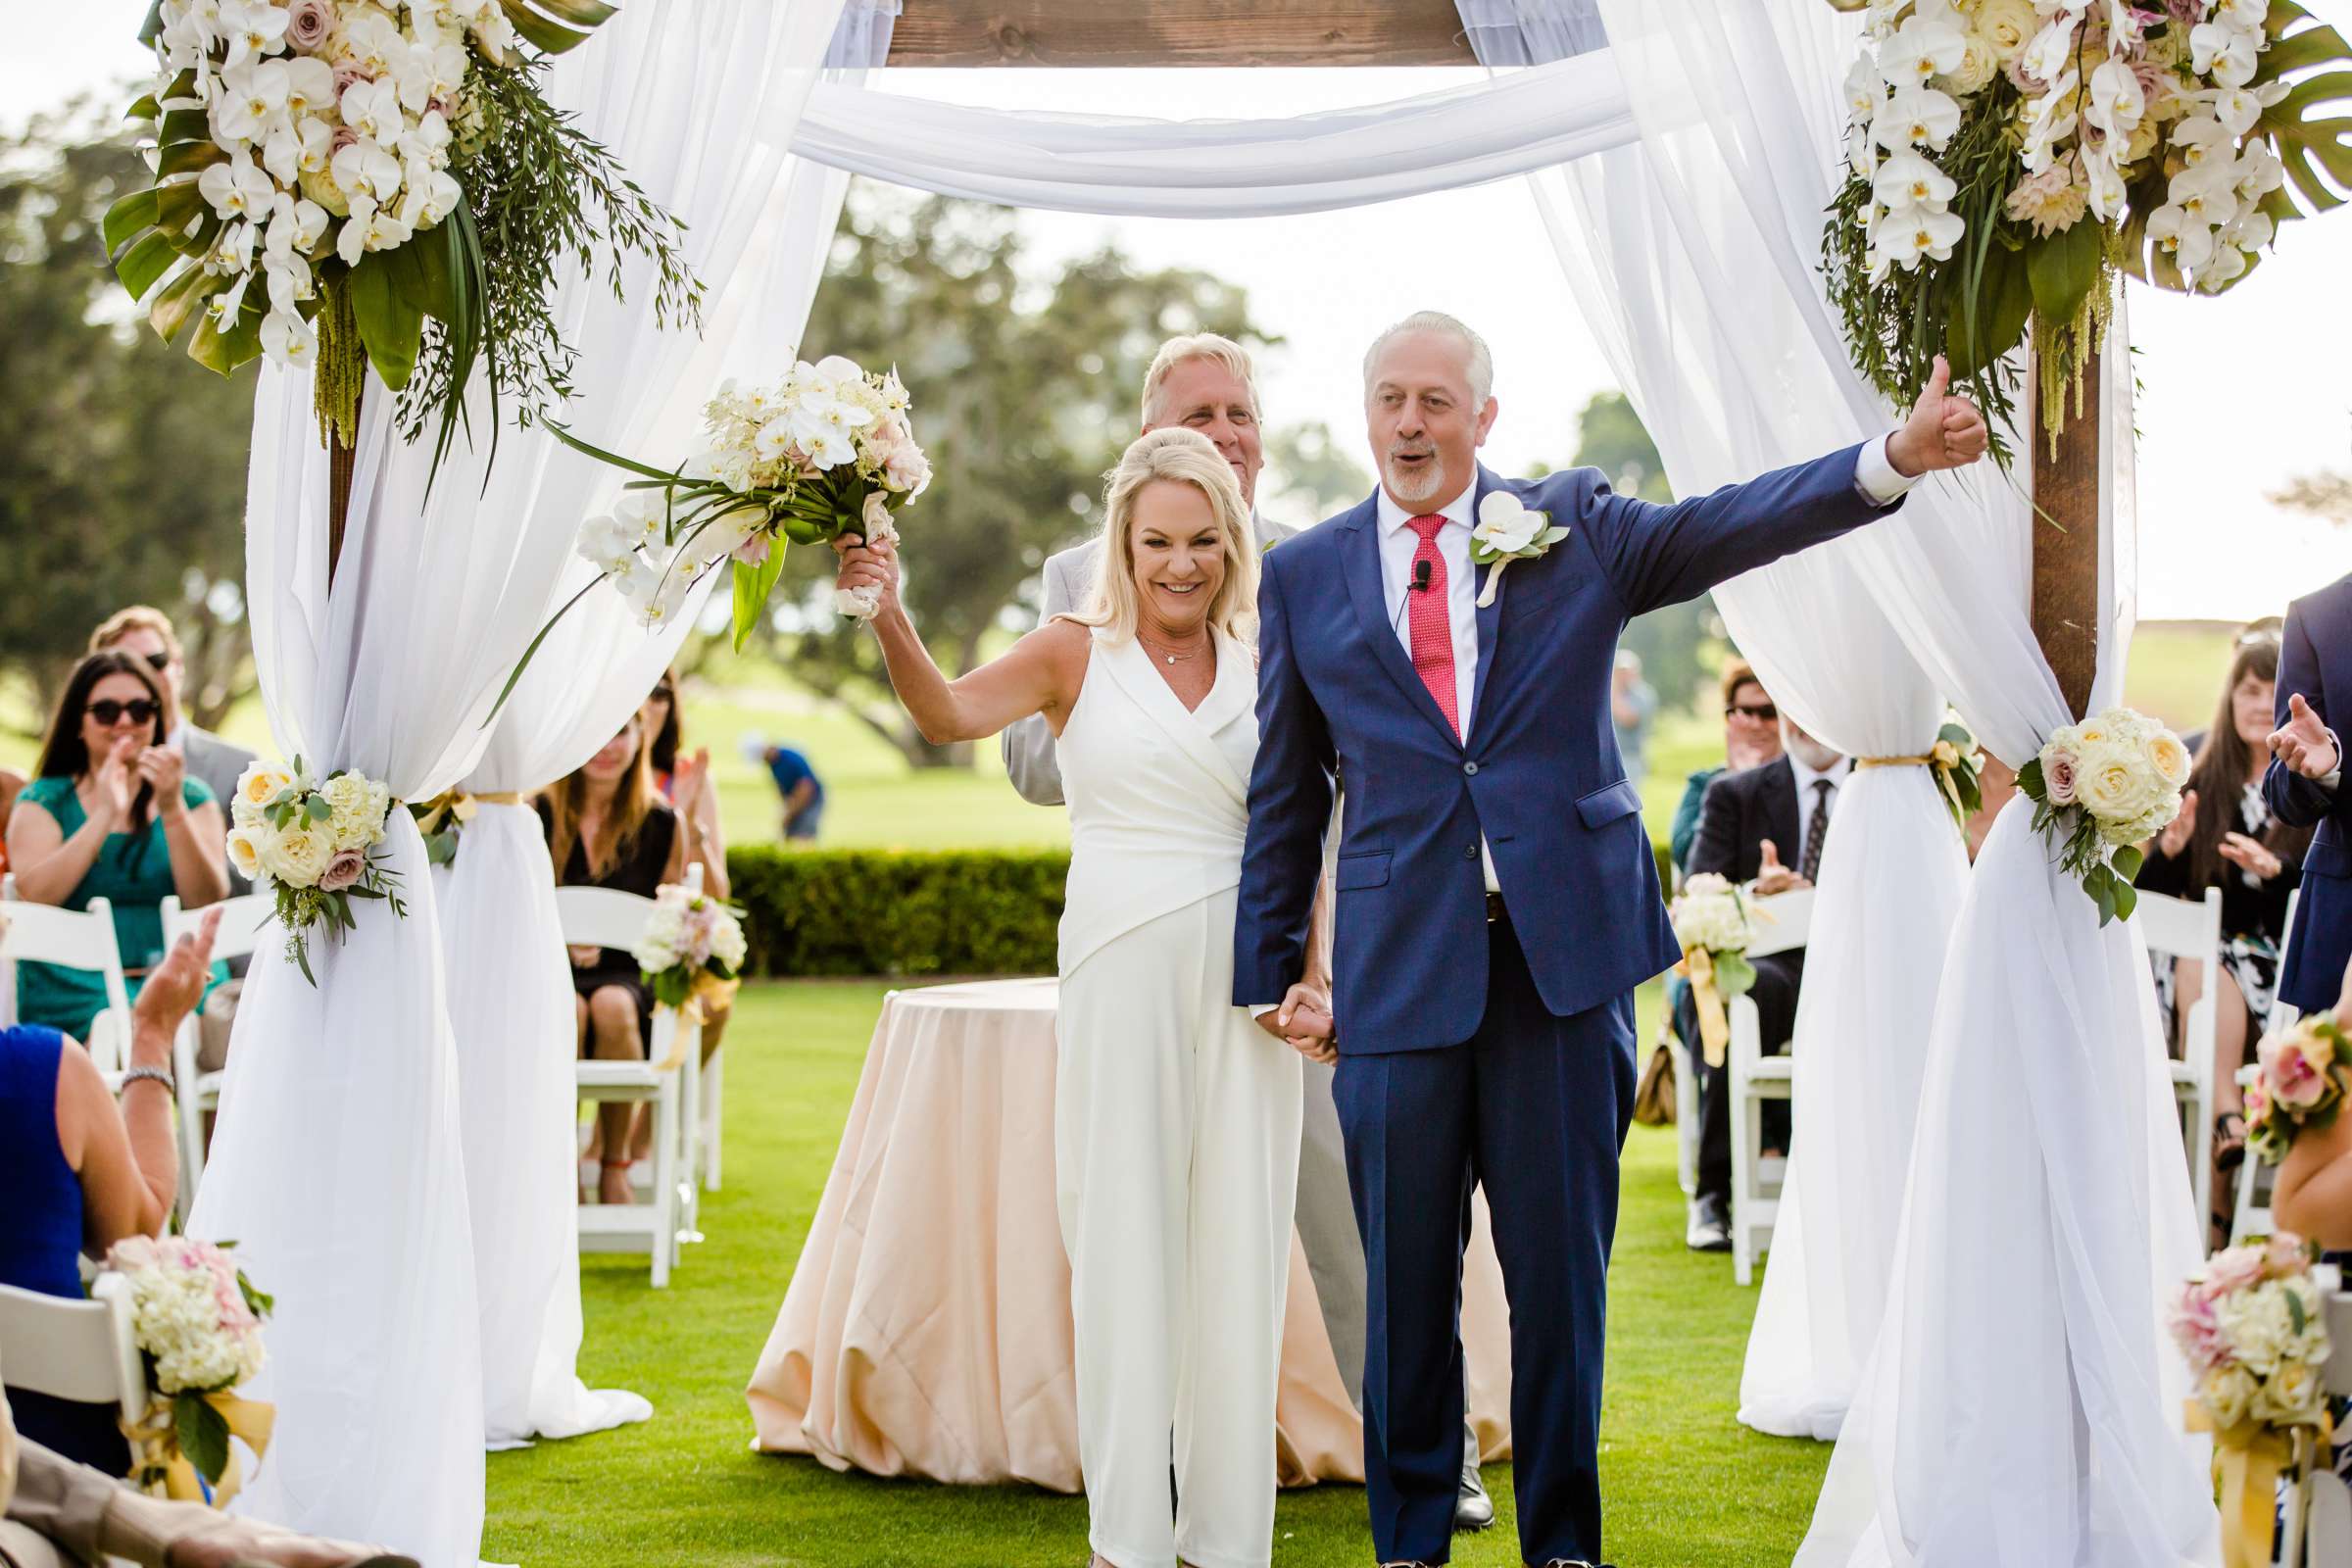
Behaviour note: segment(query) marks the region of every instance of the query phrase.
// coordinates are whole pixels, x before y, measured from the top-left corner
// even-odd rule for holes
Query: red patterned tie
[[[1435,540],[1448,519],[1441,514],[1412,517],[1408,523],[1421,540],[1412,559],[1413,580],[1419,580],[1422,564],[1428,563],[1427,587],[1407,589],[1411,662],[1458,739],[1461,733],[1457,703],[1456,670],[1449,619],[1449,599],[1446,563]]]

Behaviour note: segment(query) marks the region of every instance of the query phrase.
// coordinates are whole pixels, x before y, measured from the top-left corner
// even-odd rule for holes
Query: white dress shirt
[[[1783,865],[1794,872],[1803,866],[1810,843],[1813,814],[1817,801],[1816,783],[1829,783],[1828,805],[1834,812],[1837,797],[1852,771],[1852,759],[1841,757],[1827,769],[1815,770],[1790,750],[1787,754],[1795,778],[1797,796],[1798,843],[1781,857]]]

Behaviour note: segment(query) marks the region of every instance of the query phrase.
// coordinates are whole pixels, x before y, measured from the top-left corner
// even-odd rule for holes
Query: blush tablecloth
[[[748,1392],[758,1450],[813,1455],[831,1468],[974,1485],[1020,1481],[1066,1493],[1080,1492],[1068,1275],[1055,1209],[1053,1122],[1055,980],[971,982],[890,994],[885,1003],[820,1205]],[[1303,1253],[1294,1241],[1277,1411],[1279,1479],[1285,1486],[1362,1479],[1361,1426],[1335,1362]],[[1463,1337],[1469,1359],[1472,1417],[1486,1460],[1508,1457],[1508,1314],[1481,1197],[1464,1268]]]

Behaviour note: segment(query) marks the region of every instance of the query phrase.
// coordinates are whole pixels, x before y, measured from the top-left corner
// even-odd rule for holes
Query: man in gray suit
[[[186,774],[203,782],[220,802],[225,823],[241,773],[255,759],[255,755],[188,722],[182,701],[185,667],[182,650],[170,617],[160,610],[144,605],[128,607],[111,615],[91,635],[87,653],[117,651],[144,661],[152,670],[166,705],[167,746],[181,752]],[[230,896],[250,893],[251,883],[237,874],[230,869]]]
[[[1295,1220],[1316,1288],[1332,1348],[1350,1398],[1360,1407],[1366,1314],[1366,1265],[1349,1191],[1332,1086],[1334,1067],[1309,1060],[1303,1064],[1306,1092]],[[1268,550],[1296,531],[1258,516],[1253,493],[1263,463],[1259,403],[1250,356],[1240,345],[1215,333],[1174,337],[1160,347],[1147,374],[1141,402],[1141,434],[1171,425],[1199,430],[1233,466],[1250,517],[1254,547]],[[1062,806],[1064,798],[1053,732],[1041,713],[1011,724],[1001,737],[1004,762],[1014,789],[1032,805]],[[1049,557],[1044,568],[1044,618],[1082,608],[1091,600],[1101,564],[1102,542],[1092,539]],[[1473,1434],[1467,1443],[1456,1516],[1457,1529],[1485,1529],[1495,1517],[1478,1469],[1478,1445]]]

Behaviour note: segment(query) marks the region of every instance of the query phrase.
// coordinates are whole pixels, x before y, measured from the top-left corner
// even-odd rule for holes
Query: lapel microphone
[[[1425,559],[1415,561],[1411,586],[1411,590],[1417,592],[1426,592],[1430,590],[1432,578],[1432,563]]]

